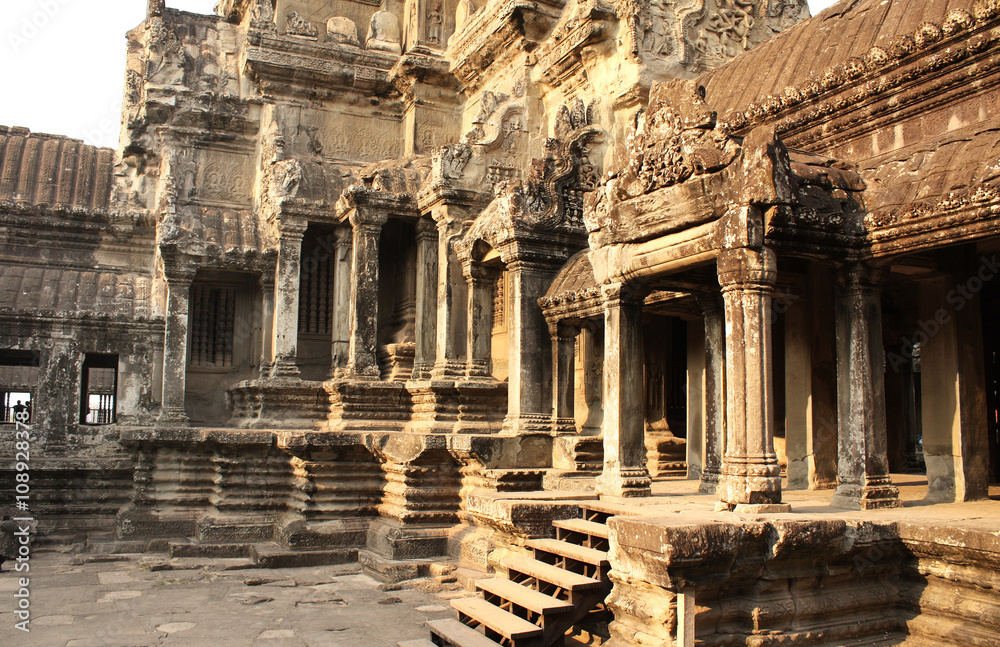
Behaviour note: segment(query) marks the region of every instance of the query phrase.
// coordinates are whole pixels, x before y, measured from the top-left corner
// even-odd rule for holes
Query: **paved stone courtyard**
[[[432,580],[421,580],[412,588],[392,589],[361,573],[356,565],[277,569],[224,570],[235,560],[202,559],[183,570],[155,570],[166,563],[161,556],[132,556],[124,561],[96,562],[51,550],[41,550],[32,556],[30,579],[31,632],[26,634],[14,628],[17,619],[12,615],[19,574],[9,570],[9,562],[0,575],[0,645],[43,647],[227,646],[231,645],[357,647],[394,647],[397,641],[428,637],[423,621],[453,616],[447,598],[467,594],[455,584],[439,584]]]

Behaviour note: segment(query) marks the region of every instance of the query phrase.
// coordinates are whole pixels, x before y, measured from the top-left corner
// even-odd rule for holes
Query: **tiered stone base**
[[[247,429],[311,429],[328,414],[330,396],[324,391],[322,382],[305,381],[295,378],[266,378],[240,382],[229,391],[233,411],[230,426]]]
[[[459,380],[412,380],[405,385],[412,399],[413,408],[412,418],[407,428],[412,431],[431,433],[496,433],[501,430],[507,406],[507,384],[493,380]]]

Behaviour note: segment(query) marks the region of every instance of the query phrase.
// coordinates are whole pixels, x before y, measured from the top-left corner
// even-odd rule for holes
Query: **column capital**
[[[718,279],[723,291],[739,286],[747,288],[772,288],[777,278],[777,271],[775,254],[770,248],[764,247],[760,249],[742,248],[722,250],[717,260],[717,267]]]
[[[184,287],[188,287],[192,284],[197,272],[197,268],[189,266],[179,267],[164,265],[164,277],[168,284],[171,288]]]
[[[462,268],[463,274],[470,284],[485,283],[492,285],[502,273],[502,268],[493,265],[489,265],[474,261],[470,259],[463,259],[462,264]]]
[[[305,218],[299,217],[283,217],[278,220],[278,226],[282,239],[302,238],[308,226],[308,222]]]
[[[704,317],[722,314],[724,310],[724,302],[720,292],[703,292],[695,295],[695,299]]]
[[[549,322],[549,332],[553,339],[566,342],[575,341],[576,337],[580,334],[582,327],[580,323],[576,322],[559,321],[559,322]]]
[[[349,213],[348,220],[355,229],[364,228],[376,228],[380,230],[383,225],[387,222],[388,214],[385,210],[363,206],[357,206]]]
[[[438,232],[439,224],[429,217],[422,217],[417,220],[415,227],[417,241],[436,241],[438,237]]]
[[[352,228],[348,226],[341,226],[336,228],[335,233],[336,236],[334,244],[336,247],[343,248],[349,248],[353,243],[353,235]]]
[[[835,281],[836,286],[840,291],[871,290],[880,291],[885,274],[884,269],[872,266],[866,263],[854,261],[846,264],[838,268]]]
[[[647,285],[628,282],[617,282],[602,285],[601,289],[602,301],[605,307],[618,307],[631,305],[640,307],[651,290]]]

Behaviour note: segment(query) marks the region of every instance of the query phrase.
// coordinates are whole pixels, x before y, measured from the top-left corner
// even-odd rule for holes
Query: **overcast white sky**
[[[100,146],[117,147],[125,58],[125,33],[143,20],[147,2],[143,0],[0,0],[0,67],[3,85],[0,91],[0,125],[29,127],[32,131],[66,135]],[[216,0],[167,0],[167,6],[205,14],[212,13]],[[809,0],[812,13],[816,14],[837,0]]]

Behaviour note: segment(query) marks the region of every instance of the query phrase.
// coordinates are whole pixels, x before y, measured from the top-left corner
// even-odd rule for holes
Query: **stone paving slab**
[[[29,634],[15,629],[15,594],[21,574],[5,569],[0,575],[0,647],[222,647],[235,646],[288,647],[394,647],[397,642],[428,637],[424,621],[454,617],[446,598],[462,594],[457,585],[422,581],[416,587],[387,591],[353,565],[273,569],[222,570],[208,558],[201,569],[151,571],[157,560],[144,555],[125,561],[86,563],[83,559],[51,550],[40,550],[31,555]]]

